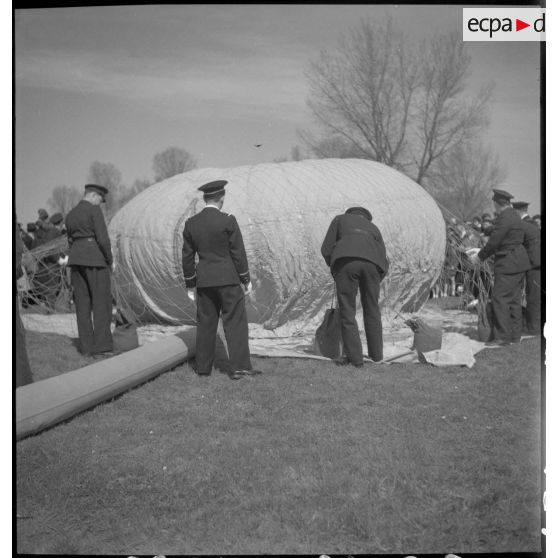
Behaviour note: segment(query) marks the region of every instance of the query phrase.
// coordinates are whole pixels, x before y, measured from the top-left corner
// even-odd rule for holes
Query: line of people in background
[[[18,230],[23,243],[28,250],[36,248],[64,234],[65,234],[64,220],[64,216],[58,212],[49,217],[48,212],[44,209],[39,209],[38,214],[39,218],[34,222],[28,223],[25,230],[20,222],[18,225]]]
[[[60,264],[60,254],[56,253],[34,258],[22,267],[22,288],[27,294],[23,301],[25,305],[32,303],[42,304],[49,313],[54,311],[56,302],[64,283],[69,284],[69,280],[64,270]],[[32,223],[28,223],[25,231],[21,223],[17,223],[19,235],[26,249],[31,250],[38,248],[66,234],[64,223],[64,216],[58,212],[49,217],[47,210],[40,208],[38,212],[38,220]]]

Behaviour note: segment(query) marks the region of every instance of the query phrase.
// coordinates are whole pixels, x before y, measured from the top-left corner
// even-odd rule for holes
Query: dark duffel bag
[[[117,325],[112,333],[113,343],[113,348],[115,352],[125,352],[139,347],[139,342],[136,325],[130,324],[124,324],[122,325]]]
[[[317,354],[333,359],[342,357],[343,347],[341,333],[340,313],[338,308],[331,308],[326,311],[323,321],[316,331],[314,347]]]

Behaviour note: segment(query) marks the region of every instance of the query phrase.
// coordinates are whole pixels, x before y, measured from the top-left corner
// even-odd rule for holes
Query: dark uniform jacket
[[[327,265],[332,268],[336,260],[340,258],[350,257],[367,260],[376,264],[381,270],[381,279],[386,275],[389,265],[386,254],[386,250],[382,236],[378,228],[363,215],[356,213],[337,215],[333,220],[327,232],[321,248],[321,252]]]
[[[36,221],[36,226],[34,242],[33,248],[37,247],[47,242],[46,238],[48,229],[48,225],[46,225],[44,221],[40,220]]]
[[[183,233],[183,241],[182,262],[184,276],[187,288],[201,287],[212,287],[228,285],[248,284],[250,279],[246,254],[241,232],[234,216],[221,212],[217,207],[205,207],[201,212],[186,221]],[[199,259],[197,266],[194,259],[197,252]]]
[[[112,265],[113,260],[109,236],[101,208],[85,200],[81,200],[68,214],[65,221],[70,249],[68,265],[78,265],[90,267],[108,267]]]
[[[539,268],[541,265],[541,250],[540,243],[541,231],[535,223],[526,216],[522,220],[525,236],[524,245],[527,251],[532,268]]]
[[[496,219],[491,233],[487,243],[480,251],[478,255],[481,261],[486,260],[489,256],[494,255],[494,271],[504,274],[512,274],[524,272],[531,268],[531,264],[526,250],[524,246],[525,236],[524,225],[521,219],[512,207],[507,207],[500,212]]]
[[[52,226],[46,230],[43,240],[43,245],[48,244],[49,242],[58,238],[62,235],[61,231],[54,226]],[[44,257],[43,262],[51,264],[57,264],[59,258],[65,255],[62,250],[51,254]]]

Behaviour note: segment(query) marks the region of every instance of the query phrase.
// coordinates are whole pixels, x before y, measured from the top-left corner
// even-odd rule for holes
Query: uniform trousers
[[[525,276],[525,272],[510,274],[503,274],[496,271],[494,277],[494,284],[491,297],[492,303],[494,323],[494,332],[495,340],[504,342],[519,341],[521,337],[522,329],[522,307],[521,303],[522,283]]]
[[[113,350],[113,343],[110,327],[112,316],[112,303],[110,269],[106,267],[92,267],[73,265],[71,269],[71,279],[77,322],[80,346],[80,351],[84,354],[93,354]]]
[[[373,263],[366,260],[351,258],[340,258],[335,263],[332,270],[335,279],[341,322],[342,337],[345,353],[352,364],[361,364],[363,360],[362,345],[356,320],[356,294],[360,291],[364,325],[367,342],[368,354],[372,360],[379,361],[383,359],[383,345],[382,326],[380,309],[378,304],[381,278],[379,268]]]
[[[526,272],[526,310],[527,332],[532,335],[537,335],[541,333],[541,304],[542,294],[541,285],[541,270],[540,267],[534,268]]]
[[[222,316],[223,324],[229,357],[229,362],[232,370],[252,370],[248,340],[248,326],[244,296],[244,292],[240,285],[226,285],[222,286],[197,288],[197,321],[196,352],[197,374],[206,375],[211,373],[214,363],[217,332],[219,317]]]

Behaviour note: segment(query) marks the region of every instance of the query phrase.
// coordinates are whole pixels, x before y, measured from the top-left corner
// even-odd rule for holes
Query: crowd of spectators
[[[56,251],[52,253],[38,254],[34,256],[23,257],[23,275],[19,281],[19,287],[23,294],[23,305],[36,304],[42,305],[48,313],[54,311],[56,302],[61,290],[67,282],[66,272],[60,264],[60,253]],[[41,208],[38,212],[38,219],[34,222],[28,223],[25,229],[21,223],[17,224],[20,237],[27,251],[31,251],[41,247],[46,244],[65,235],[64,217],[61,213],[57,212],[50,216],[46,210]]]

